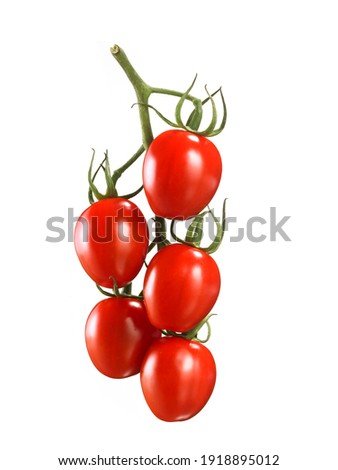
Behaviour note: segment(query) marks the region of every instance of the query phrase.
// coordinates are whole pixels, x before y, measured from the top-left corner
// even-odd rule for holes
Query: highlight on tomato
[[[214,144],[206,137],[183,130],[171,129],[160,134],[151,142],[145,156],[143,167],[143,183],[146,196],[151,208],[156,215],[170,219],[178,218],[186,219],[199,213],[209,204],[219,185],[222,172],[222,161],[218,150]]]
[[[157,340],[153,343],[147,352],[141,367],[140,376],[142,390],[147,404],[156,417],[165,421],[180,421],[190,419],[202,410],[208,401],[213,391],[216,380],[216,367],[214,359],[210,351],[205,346],[198,342],[176,337],[166,337]]]
[[[82,214],[76,224],[74,235],[74,243],[77,255],[84,269],[91,278],[100,286],[114,288],[116,283],[117,287],[123,287],[132,281],[140,270],[146,257],[149,240],[147,223],[140,209],[132,201],[122,198],[108,198],[96,202],[87,208]]]
[[[146,352],[154,340],[161,338],[161,332],[152,326],[149,321],[146,314],[144,305],[141,300],[124,297],[112,297],[99,302],[92,310],[87,320],[85,328],[85,336],[86,346],[91,360],[96,368],[103,374],[112,378],[125,378],[139,373],[141,364]]]
[[[185,332],[196,326],[210,312],[218,297],[220,289],[220,274],[217,264],[210,255],[197,248],[181,244],[172,244],[161,249],[152,259],[145,274],[143,294],[147,312],[151,324],[160,329],[170,330],[176,332]]]

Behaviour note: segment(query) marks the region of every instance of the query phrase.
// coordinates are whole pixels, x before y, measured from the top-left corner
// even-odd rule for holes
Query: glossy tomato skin
[[[145,274],[143,294],[149,320],[156,328],[169,330],[177,332],[185,332],[196,326],[210,311],[216,302],[220,289],[220,273],[216,262],[206,253],[196,248],[181,244],[173,244],[161,249],[152,259]]]
[[[110,276],[114,277],[119,288],[129,283],[139,272],[143,264],[149,243],[147,222],[138,207],[131,201],[121,198],[108,198],[94,203],[83,212],[76,224],[74,235],[74,242],[77,255],[85,271],[99,285],[105,287],[114,287],[114,282]]]
[[[183,130],[168,130],[157,136],[152,142],[146,152],[143,167],[143,182],[145,193],[151,208],[156,215],[170,219],[177,218],[185,219],[197,214],[207,206],[218,188],[222,172],[222,164],[220,155],[214,144],[208,138]]]
[[[204,346],[197,342],[175,337],[166,337],[155,341],[147,352],[141,367],[140,375],[141,385],[145,399],[152,412],[160,419],[166,421],[179,421],[186,420],[194,416],[205,406],[213,391],[216,379],[216,367],[214,359],[210,351]]]
[[[119,297],[113,297],[104,300],[98,303],[91,312],[87,320],[85,328],[85,336],[86,346],[90,357],[95,367],[103,374],[112,378],[122,378],[134,375],[139,372],[142,361],[147,350],[154,340],[161,337],[161,332],[153,327],[149,322],[146,314],[144,305],[142,301],[135,299]]]

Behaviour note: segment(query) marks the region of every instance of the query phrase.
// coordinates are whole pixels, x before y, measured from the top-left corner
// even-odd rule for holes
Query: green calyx
[[[180,333],[169,330],[161,330],[164,335],[168,337],[179,337],[187,340],[191,340],[202,343],[206,343],[210,339],[211,335],[211,327],[209,322],[210,318],[216,314],[212,313],[208,315],[192,329],[185,332]],[[207,328],[207,337],[202,339],[198,336],[200,331],[205,325]]]
[[[184,240],[177,236],[175,229],[175,225],[178,219],[173,219],[171,223],[170,230],[171,236],[176,242],[197,248],[209,254],[216,252],[221,245],[226,228],[226,204],[227,198],[223,202],[221,222],[217,216],[215,216],[213,210],[209,209],[195,216],[189,226]],[[214,238],[210,245],[206,247],[201,247],[201,243],[203,238],[204,232],[203,230],[205,217],[210,215],[216,227],[216,233]]]
[[[129,199],[135,196],[143,190],[143,186],[132,192],[123,196],[119,196],[116,187],[117,181],[128,168],[141,156],[144,151],[143,144],[132,157],[123,165],[111,173],[108,155],[108,151],[106,150],[104,159],[93,174],[93,164],[95,156],[95,151],[93,148],[93,153],[88,173],[88,184],[89,182],[88,198],[91,205],[95,202],[94,196],[98,200],[102,200],[102,199],[119,197]],[[104,172],[106,187],[106,191],[104,194],[100,192],[94,182],[100,170]]]
[[[118,288],[115,280],[113,278],[114,286],[111,292],[104,290],[100,285],[96,284],[97,289],[104,295],[108,297],[122,297],[130,298],[138,300],[143,300],[143,296],[141,292],[139,295],[136,295],[132,294],[132,283],[130,283],[121,289]]]
[[[227,113],[226,106],[221,87],[214,94],[209,94],[206,85],[205,89],[208,95],[206,99],[202,101],[193,97],[189,94],[198,76],[196,75],[191,85],[186,92],[182,94],[176,106],[175,113],[176,122],[173,121],[167,118],[158,110],[153,106],[148,103],[140,102],[134,103],[141,107],[144,106],[155,111],[155,112],[165,123],[174,128],[181,129],[206,137],[212,137],[217,135],[225,128]],[[203,106],[210,100],[212,107],[212,115],[210,123],[207,128],[202,131],[199,130],[203,115]],[[216,130],[217,116],[217,110],[215,102],[213,98],[217,93],[220,93],[223,107],[223,116],[219,126]],[[194,109],[191,113],[186,123],[183,122],[182,117],[182,109],[184,104],[187,100],[192,102],[194,106]],[[152,93],[157,93],[175,96],[179,95],[175,91],[156,88],[152,88]]]

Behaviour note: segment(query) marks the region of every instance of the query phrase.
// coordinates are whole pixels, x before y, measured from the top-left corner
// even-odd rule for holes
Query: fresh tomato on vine
[[[172,244],[161,249],[152,259],[145,274],[143,294],[149,320],[155,327],[176,332],[185,332],[196,326],[210,311],[216,302],[220,289],[220,274],[217,265],[211,256],[199,249],[181,244]]]
[[[160,419],[167,421],[179,421],[186,420],[194,416],[205,406],[213,391],[216,379],[216,367],[214,359],[210,351],[200,343],[176,337],[167,337],[155,341],[147,352],[141,367],[140,375],[141,385],[145,399],[152,412]]]
[[[150,206],[156,215],[170,219],[179,218],[186,219],[199,213],[206,207],[216,192],[221,178],[222,164],[219,152],[214,144],[208,138],[183,130],[174,129],[163,132],[152,141],[145,156],[143,167],[143,183],[146,196]]]
[[[143,302],[141,300],[124,297],[111,297],[100,302],[93,308],[87,320],[85,328],[85,337],[87,349],[90,357],[96,368],[103,374],[112,378],[122,378],[137,374],[140,370],[141,363],[147,350],[154,340],[160,338],[161,332],[152,326],[148,320]]]
[[[221,244],[226,226],[224,201],[221,222],[215,217],[210,209],[203,211],[215,194],[221,180],[222,166],[220,154],[209,138],[219,134],[225,127],[227,112],[221,87],[211,95],[206,87],[207,97],[202,100],[191,94],[196,78],[185,92],[150,86],[141,78],[117,44],[110,51],[126,74],[135,89],[141,124],[142,142],[137,151],[120,167],[111,172],[107,149],[104,158],[97,169],[93,169],[95,153],[94,148],[88,175],[88,199],[92,205],[83,212],[75,226],[74,243],[77,255],[85,271],[95,282],[99,290],[109,297],[95,305],[87,320],[85,328],[85,342],[92,363],[103,374],[112,378],[123,378],[140,373],[141,386],[147,403],[155,416],[165,421],[180,421],[189,419],[202,410],[212,394],[216,379],[216,366],[211,352],[202,344],[198,334],[204,324],[208,329],[207,342],[210,336],[209,313],[218,298],[221,282],[219,269],[211,256]],[[146,151],[142,169],[143,185],[121,198],[116,185],[121,176]],[[129,200],[144,189],[149,204],[155,215],[156,226],[155,241],[149,246],[147,222],[139,208]],[[174,113],[176,122],[171,121],[148,103],[151,94],[162,94],[178,98]],[[217,231],[211,245],[199,249],[203,236],[204,216],[211,212]],[[173,128],[153,138],[149,109],[153,109],[164,122]],[[136,296],[132,294],[132,282],[144,263],[147,267],[142,294]],[[179,239],[174,229],[176,219],[192,219],[184,239]],[[209,102],[212,109],[211,119],[207,127],[201,130],[204,105]],[[106,187],[102,193],[96,185],[96,177],[102,170],[104,174]],[[171,234],[177,243],[169,244],[165,219],[172,219]],[[223,117],[219,119],[214,98],[218,93],[222,101]],[[194,106],[187,120],[182,115],[183,106],[188,100]],[[148,265],[145,260],[147,253],[157,244],[159,250]],[[100,286],[113,289],[113,294],[104,290]]]
[[[148,229],[146,220],[138,207],[132,201],[121,198],[107,198],[94,203],[83,212],[76,224],[74,236],[74,242],[77,255],[85,271],[99,285],[105,287],[114,287],[115,282],[119,288],[129,283],[139,272],[146,257],[148,245]]]

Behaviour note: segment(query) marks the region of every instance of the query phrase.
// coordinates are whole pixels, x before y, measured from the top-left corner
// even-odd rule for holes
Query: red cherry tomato
[[[145,193],[151,208],[156,215],[170,219],[177,218],[185,219],[197,214],[206,207],[216,192],[220,181],[222,170],[222,164],[220,155],[214,144],[205,137],[182,130],[169,130],[162,133],[153,140],[146,153],[143,166],[143,181]]]
[[[216,379],[216,366],[211,352],[204,346],[197,342],[175,337],[167,337],[155,341],[146,353],[140,372],[141,385],[145,399],[152,412],[160,419],[167,421],[179,421],[188,419],[194,416],[205,406],[213,391]]]
[[[138,373],[146,351],[154,340],[160,338],[161,332],[153,327],[148,320],[143,302],[136,299],[117,297],[113,297],[104,300],[98,303],[91,312],[87,320],[85,330],[85,339],[88,352],[91,359],[96,368],[103,374],[112,378],[124,378]]]
[[[147,252],[148,242],[148,229],[146,220],[137,206],[130,201],[122,198],[109,198],[96,202],[86,209],[76,223],[74,238],[75,248],[80,261],[87,274],[98,284],[105,287],[114,287],[114,282],[111,276],[115,279],[118,287],[126,286],[138,274],[143,264]]]
[[[157,328],[171,330],[177,332],[186,332],[195,326],[209,313],[216,301],[220,290],[220,274],[217,265],[211,256],[196,248],[180,244],[173,244],[161,249],[152,259],[147,269],[144,281],[144,300],[150,322]]]

